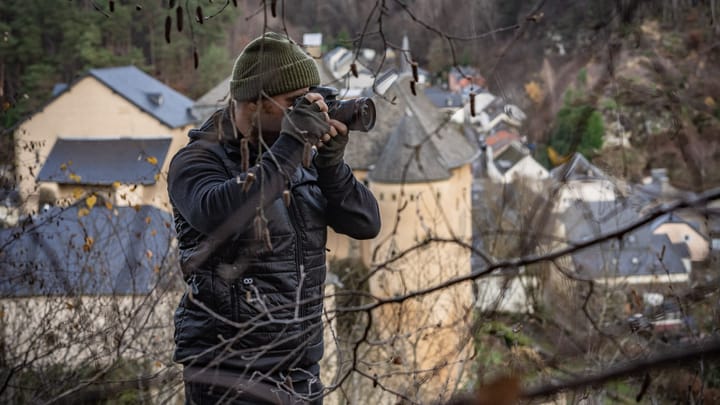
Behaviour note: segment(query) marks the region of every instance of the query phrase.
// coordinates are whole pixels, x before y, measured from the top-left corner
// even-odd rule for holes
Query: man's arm
[[[168,182],[168,192],[173,205],[193,228],[207,235],[215,231],[224,224],[231,224],[236,229],[246,229],[251,226],[258,207],[266,207],[279,197],[288,184],[288,175],[292,176],[302,159],[303,147],[299,141],[287,135],[281,135],[268,152],[264,153],[258,165],[247,170],[256,177],[249,189],[243,191],[244,183],[238,183],[236,179],[228,179],[228,175],[221,157],[199,143],[185,147],[174,157],[169,167]],[[279,166],[272,160],[271,152]],[[246,180],[247,176],[240,179]]]
[[[327,212],[326,217],[329,226],[338,233],[344,234],[356,239],[371,239],[379,234],[381,223],[377,201],[370,191],[360,182],[355,178],[349,166],[343,162],[339,164],[327,167],[318,167],[318,184],[327,200]]]

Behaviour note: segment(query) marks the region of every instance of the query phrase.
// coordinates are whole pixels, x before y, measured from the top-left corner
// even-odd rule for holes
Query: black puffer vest
[[[300,380],[305,373],[317,374],[317,364],[323,355],[322,312],[323,288],[326,274],[325,253],[327,223],[325,217],[326,201],[317,184],[317,174],[313,167],[307,168],[299,167],[290,180],[291,203],[287,207],[282,197],[277,198],[264,212],[270,237],[268,242],[257,238],[253,227],[235,232],[230,239],[221,243],[209,243],[206,236],[193,229],[176,210],[175,219],[184,274],[191,288],[183,297],[175,315],[175,361],[192,366],[215,365],[245,373],[249,378],[252,372],[290,375]],[[187,146],[211,150],[227,169],[228,179],[242,175],[236,146],[200,139]],[[201,264],[194,264],[194,256],[207,249],[213,249]]]

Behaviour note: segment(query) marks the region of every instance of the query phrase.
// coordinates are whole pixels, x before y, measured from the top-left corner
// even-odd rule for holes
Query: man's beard
[[[262,131],[262,139],[264,143],[268,147],[272,146],[279,136],[279,132],[273,131]],[[250,139],[251,143],[257,144],[260,138],[260,132],[257,127],[253,127]]]

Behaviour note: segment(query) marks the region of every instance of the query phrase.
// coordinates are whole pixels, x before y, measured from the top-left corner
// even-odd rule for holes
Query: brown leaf
[[[277,14],[276,12],[277,0],[272,0],[271,3],[270,7],[271,9],[271,14],[273,18],[276,18]]]
[[[115,2],[113,0],[109,0],[109,9],[111,13],[114,13],[115,9]]]
[[[352,73],[355,78],[358,78],[359,74],[358,76],[357,64],[353,62],[350,66],[351,70]]]
[[[415,81],[410,81],[410,87],[412,95],[415,96],[418,94],[416,92]]]
[[[521,391],[520,379],[515,376],[503,376],[489,383],[479,387],[476,392],[478,405],[510,405],[517,404],[519,400]]]
[[[194,69],[198,70],[197,69],[199,65],[199,56],[196,48],[194,48],[193,51]]]
[[[414,62],[411,63],[413,79],[416,83],[417,82],[419,81],[418,66],[417,62],[412,61]]]

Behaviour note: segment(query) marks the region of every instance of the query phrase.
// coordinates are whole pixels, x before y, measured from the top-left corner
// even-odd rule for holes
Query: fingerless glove
[[[303,143],[307,142],[313,145],[317,144],[321,137],[328,132],[330,127],[325,117],[325,114],[320,111],[320,106],[316,103],[312,103],[304,97],[301,97],[289,111],[285,115],[281,124],[281,133],[286,134],[298,140]]]

